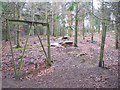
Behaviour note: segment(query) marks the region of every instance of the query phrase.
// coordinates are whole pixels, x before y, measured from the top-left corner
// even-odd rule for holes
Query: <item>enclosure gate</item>
[[[18,78],[20,75],[21,69],[23,66],[23,62],[22,64],[24,56],[24,55],[28,41],[30,34],[31,27],[34,26],[34,29],[37,35],[40,42],[42,48],[47,59],[48,65],[51,66],[51,58],[50,43],[50,33],[49,24],[48,23],[38,22],[32,21],[18,20],[7,19],[8,30],[9,34],[9,37],[10,41],[9,39],[10,43],[10,47],[12,55],[12,60],[14,67],[15,78]],[[28,23],[26,24],[31,25],[30,29],[29,29],[25,44],[22,54],[21,58],[19,59],[21,59],[20,62],[20,66],[18,70],[18,71],[17,73],[16,65],[14,60],[14,56],[13,49],[11,41],[11,36],[10,31],[9,22],[15,22]],[[48,56],[45,50],[40,37],[36,29],[36,27],[39,23],[40,24],[43,26],[47,26],[47,42],[48,46],[47,44],[48,48]]]

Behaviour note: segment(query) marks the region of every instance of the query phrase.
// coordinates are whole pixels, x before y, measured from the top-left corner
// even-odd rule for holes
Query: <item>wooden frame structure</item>
[[[21,69],[23,66],[22,62],[23,62],[24,55],[28,41],[30,34],[31,27],[34,26],[34,29],[37,35],[40,42],[42,48],[47,59],[48,65],[51,66],[51,57],[50,42],[50,33],[49,24],[47,23],[39,22],[31,21],[19,20],[7,19],[7,23],[9,35],[10,41],[9,39],[10,43],[10,47],[12,55],[12,60],[14,67],[15,78],[19,78],[21,70]],[[25,45],[23,50],[22,57],[19,59],[21,59],[20,64],[20,66],[17,73],[16,65],[14,59],[13,49],[11,41],[11,36],[10,31],[9,22],[15,22],[28,23],[26,24],[31,25],[30,30],[29,28],[28,35],[27,36]],[[48,46],[47,44],[48,48],[48,56],[45,50],[40,37],[36,29],[36,27],[39,23],[40,24],[44,26],[47,26],[47,42]]]

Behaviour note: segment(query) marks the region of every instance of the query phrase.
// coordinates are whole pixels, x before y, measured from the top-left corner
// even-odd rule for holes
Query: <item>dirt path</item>
[[[100,40],[97,36],[96,34],[95,39],[98,42],[96,43],[92,43],[88,42],[85,40],[81,40],[78,42],[78,46],[77,48],[73,47],[66,47],[68,48],[60,47],[51,47],[52,56],[53,62],[52,67],[49,68],[36,75],[38,76],[31,77],[27,79],[23,79],[22,81],[15,81],[13,78],[9,77],[11,75],[7,75],[8,74],[7,71],[3,71],[3,88],[26,88],[78,88],[95,88],[93,87],[100,88],[114,88],[118,87],[118,52],[114,47],[114,37],[111,37],[115,35],[113,33],[109,33],[107,37],[105,51],[105,58],[104,56],[105,66],[107,68],[102,68],[98,67],[99,58]],[[6,60],[6,57],[4,54],[4,59],[3,64]],[[89,37],[85,38],[88,39],[89,39]],[[37,59],[37,53],[35,56],[36,56]],[[8,76],[6,77],[5,79],[5,76]],[[57,41],[52,41],[55,42]]]

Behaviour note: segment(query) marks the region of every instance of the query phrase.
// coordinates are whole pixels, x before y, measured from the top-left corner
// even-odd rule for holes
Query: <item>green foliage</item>
[[[10,7],[12,5],[8,5],[10,4],[6,2],[2,2],[2,10],[3,14],[7,15],[8,14],[11,12]]]
[[[73,3],[69,3],[69,6],[68,11],[74,11],[76,6],[78,3],[76,2],[71,2]]]
[[[73,28],[71,26],[67,26],[66,29],[73,31]]]
[[[64,24],[67,22],[63,21],[61,22]]]
[[[91,43],[97,43],[97,41],[93,40],[92,39]]]
[[[58,20],[59,18],[60,20],[60,16],[59,16],[54,17]]]
[[[0,14],[2,11],[2,2],[0,2]]]

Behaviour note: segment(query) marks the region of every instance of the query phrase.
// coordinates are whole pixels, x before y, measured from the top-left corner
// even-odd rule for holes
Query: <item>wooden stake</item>
[[[26,41],[23,52],[22,57],[20,63],[20,67],[18,71],[18,76],[20,76],[20,72],[23,65],[23,61],[24,55],[28,41],[29,38],[32,25],[31,26],[28,33],[26,40]]]
[[[48,60],[48,57],[43,45],[40,37],[38,33],[34,24],[33,23],[34,29],[37,35],[41,45],[43,49],[45,55]]]

